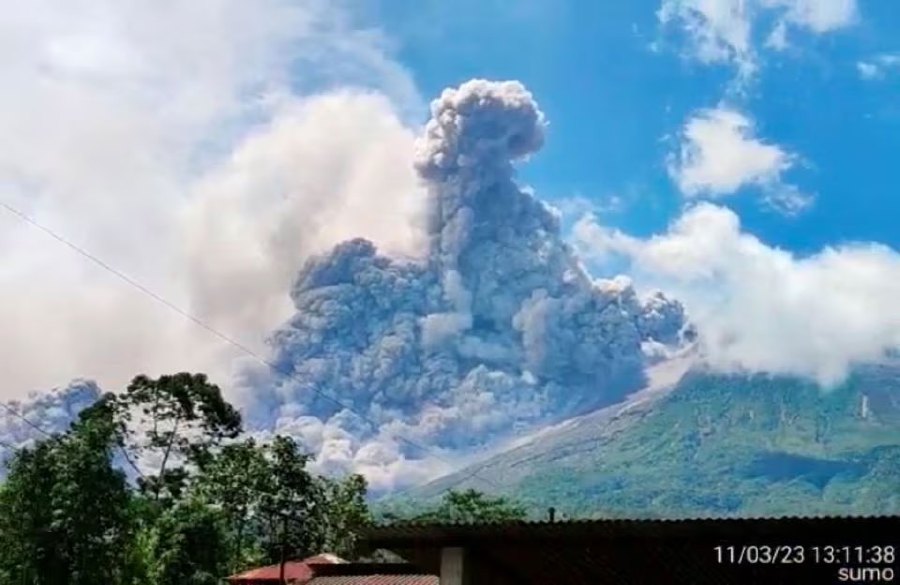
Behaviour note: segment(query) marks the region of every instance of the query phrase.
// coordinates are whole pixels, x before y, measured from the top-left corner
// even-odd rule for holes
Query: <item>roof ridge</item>
[[[642,524],[665,523],[670,524],[694,522],[715,522],[732,523],[769,521],[851,520],[869,520],[900,519],[900,514],[873,514],[871,515],[792,515],[770,516],[706,516],[675,518],[581,518],[550,520],[513,520],[463,521],[431,522],[419,520],[413,520],[375,524],[373,528],[412,527],[432,526],[437,527],[470,526],[535,526],[569,524]]]

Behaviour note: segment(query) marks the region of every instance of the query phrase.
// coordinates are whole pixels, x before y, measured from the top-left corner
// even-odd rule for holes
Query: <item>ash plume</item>
[[[316,455],[316,463],[326,471],[356,470],[365,473],[376,490],[422,479],[444,470],[447,460],[534,425],[614,402],[643,384],[645,366],[661,347],[680,343],[686,325],[681,305],[658,294],[642,302],[626,280],[594,281],[561,236],[558,212],[515,183],[514,165],[542,147],[546,128],[544,117],[530,93],[520,83],[473,80],[443,92],[431,105],[431,117],[417,146],[415,167],[428,193],[427,250],[416,260],[390,258],[365,239],[347,240],[304,264],[290,292],[296,312],[269,340],[279,373],[249,366],[242,371],[242,400],[249,422],[263,434],[270,431],[295,433]],[[426,444],[446,455],[440,462],[411,446],[407,440]],[[349,411],[322,395],[337,398]]]
[[[100,398],[101,392],[94,382],[82,380],[76,380],[65,387],[57,388],[45,393],[33,393],[25,400],[15,400],[7,402],[0,408],[0,477],[5,475],[4,465],[12,454],[12,447],[26,447],[55,433],[64,433],[77,418],[79,412]]]

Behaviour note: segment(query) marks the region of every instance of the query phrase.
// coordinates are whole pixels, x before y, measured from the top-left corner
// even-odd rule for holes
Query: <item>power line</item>
[[[29,426],[48,437],[52,437],[52,434],[46,431],[36,424],[31,421],[27,418],[5,403],[0,403],[0,405],[9,412],[29,425]]]
[[[122,272],[114,268],[86,250],[76,245],[17,209],[4,202],[0,201],[0,206],[29,224],[45,233],[57,241],[68,247],[148,296],[196,324],[224,341],[256,358],[260,359],[251,349],[231,339],[202,321],[141,284]]]
[[[12,414],[26,423],[32,428],[44,435],[52,439],[53,435],[49,433],[7,404],[0,402],[0,406]],[[4,447],[14,453],[18,451],[21,447],[20,445],[16,445],[0,439],[0,447]]]
[[[4,447],[14,452],[18,450],[20,448],[19,447],[11,443],[5,442],[7,441],[0,440],[0,447]]]
[[[32,428],[51,439],[57,438],[55,436],[31,421],[26,417],[5,403],[0,403],[0,406],[26,423]],[[120,445],[119,448],[123,456],[138,475],[144,477],[143,473],[130,458],[125,448]],[[16,452],[20,447],[0,440],[0,446],[4,446]]]
[[[197,325],[285,378],[293,377],[291,372],[282,371],[277,365],[246,346],[211,326],[187,311],[179,307],[127,275],[108,264],[95,255],[67,239],[16,208],[0,200],[0,205],[9,212],[102,268],[149,297]],[[350,405],[345,404],[340,400],[312,386],[312,392],[355,415],[376,429],[380,426],[377,422],[358,412]],[[395,433],[394,437],[402,442],[453,466],[453,462],[434,453],[432,449]],[[478,478],[495,487],[502,489],[501,485],[482,477]],[[478,477],[474,473],[469,477]]]

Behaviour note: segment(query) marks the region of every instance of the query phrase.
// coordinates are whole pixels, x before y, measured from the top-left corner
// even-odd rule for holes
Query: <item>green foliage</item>
[[[227,573],[229,553],[223,515],[216,509],[193,499],[176,504],[164,512],[154,525],[147,536],[148,570],[149,581],[155,585],[215,585]]]
[[[111,466],[111,455],[116,443],[115,425],[109,399],[105,398],[84,412],[68,434],[38,443],[34,448],[20,451],[11,462],[8,478],[0,498],[0,583],[98,585],[119,582],[130,535],[128,516],[129,494],[124,476]]]
[[[388,513],[385,519],[396,521],[408,521],[432,523],[465,523],[498,522],[524,520],[527,516],[526,506],[505,496],[490,497],[474,489],[468,489],[461,491],[449,490],[438,505],[426,510],[412,513]]]
[[[373,521],[371,513],[366,502],[367,483],[361,475],[354,474],[340,480],[321,477],[324,495],[324,505],[321,509],[328,513],[322,515],[324,531],[321,549],[332,551],[341,556],[352,557],[356,555],[359,535],[364,528],[371,525]]]
[[[277,562],[284,544],[289,557],[302,557],[326,550],[341,555],[353,555],[358,531],[370,521],[365,501],[366,485],[362,477],[355,475],[339,480],[314,476],[307,471],[308,457],[290,437],[276,437],[269,445],[258,445],[253,439],[226,446],[202,466],[196,484],[196,495],[222,510],[234,551],[230,564],[234,570],[253,562]]]
[[[55,518],[53,497],[54,473],[58,458],[54,451],[55,445],[48,442],[18,452],[9,465],[9,474],[0,497],[0,547],[5,552],[0,559],[0,579],[5,583],[25,583],[48,584],[53,582],[53,575],[67,571],[66,559],[54,553],[63,537],[50,529]]]
[[[202,465],[195,486],[196,497],[219,507],[222,511],[225,528],[231,540],[233,549],[229,563],[229,570],[235,572],[244,567],[263,562],[266,558],[261,549],[270,547],[261,542],[265,534],[260,525],[260,501],[267,492],[270,479],[271,466],[265,455],[265,448],[259,446],[252,438],[242,442],[225,445],[218,454]]]
[[[154,500],[167,499],[175,501],[181,497],[188,480],[188,471],[181,463],[200,464],[210,457],[210,450],[226,439],[236,438],[242,431],[241,416],[223,397],[218,386],[211,384],[203,374],[180,373],[155,379],[142,375],[135,377],[123,394],[116,399],[115,404],[119,428],[127,448],[128,461],[137,469],[141,459],[149,455],[160,461],[156,474],[142,475],[140,485],[143,490],[154,495]]]
[[[179,374],[154,380],[139,375],[121,396],[108,395],[84,412],[67,433],[47,439],[17,453],[11,461],[6,482],[0,486],[0,585],[202,585],[220,583],[223,576],[259,564],[279,561],[283,543],[289,557],[296,558],[327,551],[354,557],[358,531],[371,521],[365,498],[366,482],[357,474],[341,479],[318,477],[307,470],[309,458],[290,437],[277,437],[265,444],[240,439],[241,417],[204,375]],[[155,473],[144,475],[135,487],[112,464],[114,457],[123,457],[136,469],[151,453],[160,463]]]

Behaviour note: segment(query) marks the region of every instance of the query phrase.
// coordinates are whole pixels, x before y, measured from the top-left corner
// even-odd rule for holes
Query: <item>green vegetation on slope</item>
[[[424,508],[413,506],[406,507],[384,508],[378,516],[379,522],[405,522],[447,524],[467,524],[483,522],[500,522],[526,519],[528,514],[526,506],[506,496],[490,497],[474,489],[468,489],[463,491],[451,490],[447,491],[439,503]]]
[[[877,514],[900,513],[900,376],[895,368],[869,367],[858,370],[842,386],[827,390],[794,378],[763,376],[730,376],[691,372],[672,392],[648,409],[614,419],[586,432],[584,428],[543,441],[526,451],[512,450],[478,466],[478,475],[503,486],[502,493],[514,494],[538,516],[551,505],[568,517],[670,517]],[[438,487],[490,486],[474,477],[458,482],[452,477],[404,500],[382,504],[387,507],[414,507],[430,500]],[[455,477],[466,477],[472,470],[464,470]]]

